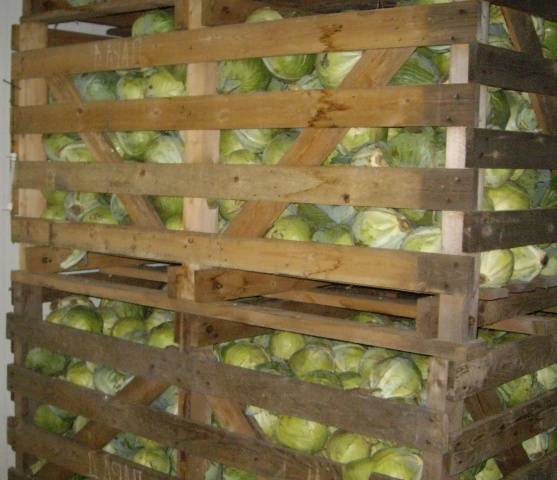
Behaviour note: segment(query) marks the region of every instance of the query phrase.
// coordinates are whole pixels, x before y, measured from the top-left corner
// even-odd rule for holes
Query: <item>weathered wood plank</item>
[[[49,29],[47,35],[48,35],[47,44],[48,47],[64,46],[64,45],[77,44],[92,41],[100,41],[111,38],[107,36],[96,35],[57,29]],[[19,51],[20,47],[19,33],[21,27],[18,25],[12,25],[12,42],[11,46],[12,50]]]
[[[443,437],[442,414],[432,410],[374,397],[365,390],[345,391],[266,373],[220,364],[213,359],[206,359],[194,353],[183,353],[175,349],[162,350],[149,348],[111,337],[95,336],[77,330],[55,325],[39,325],[31,327],[30,323],[19,319],[9,321],[8,331],[11,337],[19,337],[27,332],[29,343],[72,355],[79,351],[82,359],[112,366],[119,370],[146,377],[155,377],[166,383],[215,397],[231,399],[243,405],[255,405],[282,414],[298,416],[348,430],[377,436],[420,447],[428,445],[432,448],[444,448],[447,439]],[[351,409],[337,409],[341,402],[349,402]],[[104,423],[98,416],[82,413],[87,417]],[[39,400],[36,392],[24,392]],[[364,419],[361,415],[361,408],[368,412]],[[426,428],[426,425],[438,425],[434,428]]]
[[[174,478],[120,457],[89,448],[62,436],[50,433],[32,425],[20,423],[16,425],[10,425],[8,433],[9,443],[19,451],[23,451],[36,456],[38,458],[43,458],[60,466],[68,471],[100,480],[110,480],[114,478],[115,472],[120,472],[126,478],[139,478],[147,480],[168,480]]]
[[[557,9],[553,0],[492,0],[491,3],[504,7],[507,7],[519,10],[531,14],[543,17],[549,20],[557,21]]]
[[[546,316],[526,315],[507,319],[485,326],[489,329],[510,332],[521,333],[531,335],[553,335],[557,334],[557,321],[556,317]]]
[[[12,129],[15,134],[78,132],[130,131],[141,130],[199,130],[253,128],[312,128],[422,126],[426,125],[445,126],[471,126],[473,122],[473,108],[476,96],[476,88],[469,84],[456,85],[387,87],[370,90],[311,90],[253,93],[241,95],[216,95],[108,102],[89,102],[85,104],[59,103],[46,106],[19,107],[12,111]],[[284,108],[287,104],[297,108]]]
[[[20,367],[11,366],[9,370],[9,388],[48,403],[116,427],[123,431],[128,431],[154,440],[166,446],[179,449],[239,468],[285,479],[290,478],[304,479],[313,474],[325,479],[333,480],[339,478],[339,473],[336,467],[327,460],[313,456],[305,455],[281,448],[260,440],[250,439],[215,428],[190,422],[180,417],[156,411],[146,406],[136,405],[121,400],[117,397],[108,397],[101,393],[77,386],[65,381],[46,377]]]
[[[56,223],[38,219],[13,218],[12,223],[12,241],[81,249],[90,251],[179,263],[192,263],[210,267],[220,267],[302,277],[310,280],[331,281],[383,288],[391,288],[428,293],[454,293],[468,288],[472,259],[465,256],[421,253],[362,247],[352,247],[266,239],[234,239],[199,233],[166,231],[155,231],[134,227]],[[283,255],[276,257],[279,250]]]
[[[476,465],[489,458],[496,456],[510,446],[519,445],[524,441],[552,428],[557,421],[557,391],[549,391],[543,395],[513,408],[508,409],[467,426],[459,436],[453,440],[453,450],[451,454],[451,474],[457,474],[470,467]]]
[[[557,169],[557,159],[553,153],[557,148],[557,136],[523,132],[500,131],[487,129],[469,129],[467,147],[466,166],[470,168],[510,168],[519,169],[523,168],[542,169]]]
[[[450,398],[465,398],[479,392],[494,388],[526,374],[531,373],[557,362],[557,338],[554,334],[546,336],[533,336],[514,342],[502,345],[490,351],[484,356],[455,366],[451,382]]]
[[[519,52],[504,48],[496,47],[484,44],[474,44],[471,51],[470,80],[474,82],[489,86],[512,90],[528,92],[545,95],[556,95],[557,75],[557,62],[548,59],[533,57],[526,53]]]
[[[464,252],[479,252],[497,249],[504,249],[526,245],[550,243],[557,241],[557,209],[536,209],[532,210],[485,212],[467,212],[464,216]]]
[[[505,477],[505,480],[528,480],[551,479],[557,471],[557,452],[553,452],[539,459],[534,462],[524,466],[511,473]]]
[[[477,202],[472,187],[476,181],[476,172],[471,169],[415,169],[336,167],[243,166],[197,163],[168,165],[125,162],[108,167],[99,163],[16,162],[13,187],[71,191],[105,192],[129,195],[165,195],[204,198],[221,198],[256,201],[275,201],[285,203],[310,203],[401,208],[419,208],[437,210],[472,210]],[[393,191],[392,184],[403,184],[405,188]],[[191,227],[186,230],[204,231]]]
[[[514,293],[506,297],[495,300],[485,301],[481,301],[478,321],[480,325],[487,325],[518,316],[525,315],[557,306],[557,287],[537,289],[520,293]]]
[[[297,17],[274,22],[256,23],[191,30],[131,39],[121,39],[21,53],[13,57],[13,78],[44,77],[86,72],[138,68],[159,65],[208,62],[230,59],[335,51],[442,45],[474,41],[478,10],[476,1],[454,4],[417,6],[364,12],[350,12],[319,16]]]

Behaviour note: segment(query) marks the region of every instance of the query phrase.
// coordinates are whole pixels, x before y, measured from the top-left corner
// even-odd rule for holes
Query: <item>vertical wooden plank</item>
[[[35,321],[42,321],[42,304],[43,292],[41,287],[37,287],[14,283],[12,286],[12,301],[14,309],[14,313],[18,316]],[[15,422],[23,422],[28,414],[32,413],[32,409],[29,400],[20,394],[14,394],[13,398],[15,405]],[[25,360],[29,347],[25,342],[20,339],[15,339],[12,345],[15,365],[24,365]],[[16,451],[16,468],[23,473],[28,466],[28,459],[26,455],[21,452]]]
[[[46,104],[48,100],[47,84],[44,79],[20,80],[13,90],[14,94],[13,102],[14,106],[28,106]],[[46,161],[46,156],[42,144],[42,136],[38,134],[29,134],[13,136],[13,150],[17,155],[19,160],[26,161]],[[13,214],[32,217],[40,216],[46,205],[46,200],[40,191],[32,190],[20,190],[13,196]],[[47,25],[39,23],[25,23],[20,26],[18,43],[20,51],[45,48],[48,42],[48,30]],[[20,261],[22,269],[26,266],[25,246],[21,246]],[[30,9],[29,5],[23,6]]]

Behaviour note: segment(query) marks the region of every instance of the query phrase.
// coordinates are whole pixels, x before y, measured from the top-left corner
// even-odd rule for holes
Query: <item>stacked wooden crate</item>
[[[494,393],[497,386],[557,362],[555,321],[534,313],[557,306],[557,283],[554,279],[501,289],[479,289],[479,254],[483,251],[556,241],[557,210],[481,212],[483,168],[555,168],[557,113],[555,62],[543,59],[529,12],[557,20],[557,9],[551,2],[493,1],[503,8],[516,52],[486,45],[488,2],[466,1],[436,5],[334,12],[376,6],[376,1],[265,2],[246,0],[111,1],[75,10],[57,2],[27,2],[22,24],[15,28],[13,133],[15,152],[13,240],[24,244],[22,270],[13,273],[14,309],[6,329],[14,344],[15,361],[8,373],[17,408],[9,438],[19,457],[12,478],[25,478],[26,454],[50,460],[36,478],[68,478],[69,471],[98,478],[167,478],[99,450],[120,431],[129,431],[185,452],[181,477],[201,477],[205,458],[274,478],[340,478],[340,468],[330,461],[281,448],[259,437],[241,412],[249,404],[418,448],[424,455],[424,480],[449,478],[493,456],[508,479],[557,478],[556,454],[530,464],[520,442],[555,426],[556,391],[503,411]],[[425,407],[375,397],[363,390],[345,391],[216,363],[202,347],[258,334],[270,328],[432,356]],[[290,202],[443,210],[443,254],[431,254],[264,239],[265,233]],[[364,49],[362,59],[337,90],[270,92],[226,96],[216,94],[216,62],[229,59]],[[181,349],[157,350],[110,337],[101,337],[41,321],[43,302],[69,293],[118,300],[180,312],[176,330]],[[350,127],[428,126],[448,126],[446,169],[393,169],[331,168],[320,166]],[[187,97],[84,104],[70,79],[72,74],[188,63]],[[22,365],[29,346],[40,346],[134,374],[135,380],[112,398],[31,371]],[[118,193],[132,220],[132,227],[60,223],[38,219],[44,204],[41,189]],[[234,166],[218,164],[218,130],[239,128],[302,128],[302,133],[277,166]],[[105,136],[107,131],[181,130],[188,146],[183,165],[156,165],[122,162]],[[86,19],[111,25],[122,35],[133,18],[144,9],[174,6],[179,31],[149,37],[106,39],[47,30],[47,23]],[[492,131],[485,128],[487,86],[529,92],[543,134]],[[436,86],[386,86],[417,46],[452,45],[450,83]],[[94,420],[72,439],[41,432],[27,421],[35,401],[52,404]],[[97,161],[112,165],[46,163],[40,134],[77,131]],[[151,195],[185,196],[185,232],[166,231],[146,196]],[[372,311],[414,319],[417,327],[411,331],[347,322],[340,309]],[[299,9],[310,14],[267,24],[239,24],[246,13],[263,4]],[[147,407],[169,384],[179,386],[185,394],[184,418],[169,417]],[[205,205],[207,197],[247,200],[224,234],[217,234],[216,214]],[[492,350],[475,338],[478,326],[530,334],[528,338]],[[76,247],[91,252],[74,275],[59,274],[59,261]],[[225,420],[225,431],[208,425],[211,410]],[[465,404],[475,421],[462,427]],[[164,268],[144,268],[154,262],[167,264]],[[57,103],[46,104],[49,90]]]

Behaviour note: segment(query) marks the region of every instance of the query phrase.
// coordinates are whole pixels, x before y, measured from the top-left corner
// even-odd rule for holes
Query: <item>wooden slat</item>
[[[65,409],[116,427],[123,431],[128,431],[154,440],[166,446],[186,450],[222,463],[262,474],[273,475],[277,478],[295,478],[304,479],[313,473],[324,479],[332,480],[339,478],[339,472],[329,461],[312,456],[300,454],[283,448],[278,448],[264,441],[250,439],[215,428],[194,423],[177,416],[155,411],[147,406],[136,405],[122,401],[116,397],[108,397],[101,393],[77,386],[65,381],[43,376],[23,368],[11,366],[9,370],[9,388],[50,404],[57,405]]]
[[[130,266],[108,266],[110,267],[101,268],[100,272],[110,276],[115,275],[115,276],[135,278],[148,280],[163,283],[168,283],[168,274],[162,270],[154,268],[142,268]]]
[[[533,462],[518,469],[505,477],[505,480],[530,480],[551,479],[557,471],[557,452],[553,452]]]
[[[370,90],[310,90],[254,93],[241,95],[216,95],[159,99],[130,100],[125,102],[91,102],[84,104],[59,103],[46,106],[20,107],[13,110],[12,125],[15,134],[35,133],[57,133],[70,131],[85,132],[152,130],[188,130],[251,128],[302,128],[373,127],[416,126],[433,125],[438,126],[473,125],[473,106],[477,92],[473,85],[456,85],[387,87]],[[287,104],[297,108],[284,108]],[[224,117],[222,111],[229,112]]]
[[[478,321],[480,325],[489,325],[510,318],[535,312],[554,307],[557,305],[557,286],[545,289],[538,289],[521,293],[515,293],[500,299],[481,302]]]
[[[512,445],[518,445],[522,442],[552,428],[557,422],[557,391],[550,391],[541,396],[512,408],[508,409],[467,426],[459,436],[453,440],[453,450],[451,454],[451,474],[457,474],[470,467],[478,464],[487,459],[495,456]]]
[[[84,21],[92,18],[123,13],[139,12],[147,10],[173,6],[173,0],[109,0],[109,1],[87,5],[80,7],[71,7],[50,9],[22,17],[22,22],[42,22],[54,24],[58,23],[76,21]]]
[[[49,29],[47,34],[48,36],[47,43],[48,47],[54,47],[87,42],[92,41],[100,41],[111,37],[63,30],[55,29]],[[12,50],[19,51],[20,49],[20,43],[19,39],[20,25],[12,25],[12,42],[11,46]]]
[[[111,282],[85,278],[81,279],[47,274],[33,274],[25,272],[13,272],[13,279],[27,283],[84,295],[100,298],[116,299],[133,303],[206,317],[211,317],[222,320],[260,327],[297,332],[303,334],[356,343],[400,350],[456,360],[465,360],[478,354],[475,343],[463,346],[450,342],[433,339],[421,339],[411,331],[387,327],[372,326],[325,315],[283,310],[284,308],[262,305],[220,303],[202,304],[181,299],[173,299],[166,296],[164,292],[148,288],[128,285],[118,286]]]
[[[524,168],[537,169],[557,169],[557,159],[553,152],[557,149],[557,136],[523,132],[500,131],[487,129],[468,129],[468,136],[466,166],[470,168],[505,168],[520,169]]]
[[[521,333],[531,335],[553,335],[557,334],[557,321],[554,317],[548,316],[525,315],[504,320],[485,326],[490,329],[508,332]]]
[[[12,222],[12,241],[39,244],[130,256],[177,263],[193,263],[209,267],[220,267],[294,276],[315,280],[357,284],[382,288],[390,288],[429,293],[453,293],[465,290],[470,279],[471,259],[464,256],[421,253],[362,247],[353,247],[264,239],[232,239],[199,233],[166,231],[154,231],[133,227],[54,223],[39,219],[14,218]],[[278,250],[282,256],[277,257]]]
[[[419,447],[428,444],[432,448],[444,448],[447,439],[443,437],[442,414],[432,410],[374,397],[366,390],[345,391],[266,373],[220,364],[213,359],[208,360],[193,353],[182,353],[175,349],[158,350],[110,337],[96,336],[70,328],[46,324],[33,326],[21,319],[8,321],[8,331],[11,338],[25,335],[31,345],[41,346],[72,355],[79,351],[79,358],[101,364],[109,365],[119,370],[138,375],[157,378],[164,382],[211,396],[231,399],[243,405],[255,405],[281,414],[294,415],[357,432],[376,436]],[[338,409],[342,402],[349,402],[351,409]],[[84,416],[102,421],[98,416],[83,413]],[[37,392],[24,392],[33,398],[37,398]],[[368,412],[364,419],[361,415],[362,409]],[[425,425],[438,425],[434,429]]]
[[[126,209],[126,211],[135,225],[159,229],[165,228],[162,221],[151,203],[149,199],[127,194],[123,194],[118,197]],[[119,164],[123,160],[114,149],[110,141],[104,133],[94,133],[86,132],[81,134],[81,138],[91,153],[95,161],[103,164],[99,167],[106,169],[105,163],[110,163]],[[82,101],[79,93],[73,82],[67,77],[58,75],[50,78],[48,82],[49,90],[59,102],[72,102],[78,109],[84,107],[85,103]],[[66,131],[71,131],[74,129],[70,128]]]
[[[16,54],[13,59],[13,78],[26,78],[86,72],[138,68],[159,65],[208,62],[230,59],[349,50],[358,50],[429,45],[442,45],[474,41],[478,10],[476,2],[471,1],[454,4],[417,6],[365,12],[351,12],[327,15],[291,18],[276,22],[254,23],[177,32],[132,39],[121,39]]]
[[[11,425],[8,431],[9,443],[20,451],[32,454],[38,458],[45,459],[58,465],[71,472],[101,480],[112,480],[117,471],[125,478],[139,478],[147,480],[169,480],[174,478],[125,459],[96,450],[87,448],[79,443],[55,434],[49,433],[35,426],[26,424]]]
[[[378,295],[367,295],[362,293],[354,292],[349,289],[344,290],[340,289],[296,289],[287,292],[265,295],[271,298],[314,304],[378,313],[409,318],[416,318],[417,314],[417,301],[414,299],[406,299],[382,297]]]
[[[16,162],[13,187],[55,190],[126,194],[135,195],[165,195],[204,198],[221,198],[256,201],[275,201],[285,203],[311,203],[402,208],[418,208],[438,210],[473,210],[476,201],[472,186],[476,183],[476,172],[471,169],[415,169],[336,167],[240,166],[198,163],[166,165],[125,162],[108,167],[100,163]],[[392,184],[404,184],[404,188],[393,191]],[[188,230],[205,231],[189,226]]]
[[[471,53],[470,80],[485,85],[506,89],[546,95],[556,95],[557,75],[557,61],[534,57],[526,53],[519,52],[504,48],[496,47],[484,44],[473,44]]]
[[[532,58],[540,59],[543,58],[542,47],[538,36],[530,16],[513,9],[504,7],[502,11],[505,18],[511,40],[516,49],[527,54]],[[554,97],[531,94],[530,99],[533,108],[537,118],[539,127],[543,133],[550,134],[557,134],[557,98]],[[513,1],[514,6],[518,3]]]
[[[465,214],[464,241],[464,252],[477,252],[516,247],[525,245],[551,243],[557,241],[557,209],[536,209],[534,210],[486,212],[469,212]]]
[[[450,398],[464,398],[479,392],[494,388],[526,374],[531,373],[557,362],[557,336],[534,336],[500,346],[490,351],[482,358],[475,359],[455,366],[452,379]]]
[[[501,6],[513,8],[519,10],[535,15],[540,16],[553,21],[557,21],[557,9],[553,0],[491,0],[491,3]]]

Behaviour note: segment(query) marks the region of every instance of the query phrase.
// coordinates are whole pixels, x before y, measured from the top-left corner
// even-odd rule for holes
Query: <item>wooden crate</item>
[[[397,441],[423,449],[426,479],[444,479],[494,455],[508,478],[553,478],[557,469],[555,456],[528,465],[520,442],[555,425],[552,394],[503,412],[493,396],[495,386],[555,362],[555,324],[535,312],[557,306],[556,280],[479,291],[479,252],[556,241],[557,211],[480,212],[483,168],[555,168],[557,113],[555,62],[544,60],[528,12],[557,20],[557,8],[549,1],[500,0],[516,52],[485,45],[488,3],[474,0],[439,5],[376,9],[377,1],[123,0],[72,10],[61,1],[26,1],[23,23],[14,29],[12,128],[15,148],[13,240],[24,244],[22,269],[12,275],[17,294],[7,332],[14,340],[15,364],[9,372],[17,408],[11,438],[19,457],[14,479],[24,474],[25,453],[48,457],[67,469],[83,473],[89,459],[95,466],[121,462],[97,452],[101,442],[142,419],[140,434],[187,452],[185,475],[200,476],[203,456],[269,477],[294,478],[311,475],[338,478],[338,468],[320,459],[282,450],[258,439],[237,406],[250,404]],[[339,392],[323,387],[212,363],[194,348],[260,333],[264,329],[279,329],[433,356],[427,407],[413,407],[361,393]],[[443,210],[443,254],[432,254],[278,241],[261,238],[289,202]],[[42,301],[54,292],[68,292],[127,301],[182,312],[177,332],[183,352],[159,351],[37,322]],[[272,92],[228,96],[216,95],[216,62],[227,59],[364,49],[360,62],[337,90]],[[351,126],[425,126],[448,126],[446,169],[393,169],[329,168],[320,166]],[[188,63],[187,97],[135,101],[82,103],[68,76],[76,73]],[[25,370],[21,365],[28,343],[85,355],[138,376],[126,392],[110,400]],[[39,189],[118,193],[135,225],[125,227],[56,223],[38,219],[44,203]],[[218,128],[304,128],[296,142],[277,166],[259,167],[218,165]],[[189,147],[182,165],[124,164],[112,149],[103,132],[142,129],[181,131]],[[535,134],[486,130],[486,85],[529,92],[543,133]],[[437,86],[391,87],[388,82],[419,45],[452,45],[450,83]],[[77,442],[52,437],[24,423],[30,404],[28,397],[80,410],[100,422]],[[44,163],[40,133],[78,131],[100,165]],[[150,37],[126,39],[132,21],[145,9],[174,7],[179,31]],[[169,383],[190,392],[186,419],[156,419],[143,405]],[[185,196],[185,232],[166,231],[146,197],[159,194]],[[415,332],[347,323],[346,311],[367,310],[415,319]],[[84,19],[112,26],[111,32],[125,38],[109,39],[47,30],[47,23]],[[206,208],[204,199],[216,197],[246,200],[245,206],[223,234],[217,236],[215,212]],[[309,15],[263,24],[238,24],[248,12],[264,4],[299,10]],[[491,351],[475,339],[477,326],[531,334],[529,339]],[[97,274],[59,275],[59,263],[74,247],[92,252],[76,270],[95,269]],[[207,426],[208,405],[227,419],[232,433],[216,431]],[[462,428],[463,403],[473,412],[476,423]],[[54,468],[42,478],[65,478],[62,469]],[[165,269],[144,268],[147,262],[164,262]],[[47,106],[48,89],[59,102]],[[352,405],[352,413],[338,408],[337,403]],[[113,478],[99,467],[98,478]],[[142,471],[142,478],[160,478]],[[392,183],[405,186],[393,192]]]

